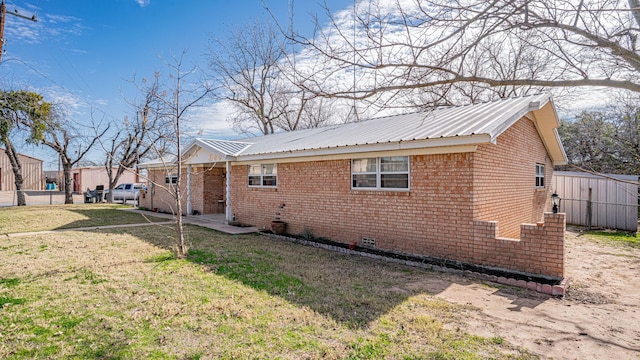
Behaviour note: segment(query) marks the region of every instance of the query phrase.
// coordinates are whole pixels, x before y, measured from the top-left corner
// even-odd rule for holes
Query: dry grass
[[[0,358],[19,359],[28,358],[173,359],[226,358],[439,359],[532,358],[527,352],[510,346],[500,338],[489,339],[466,334],[456,328],[468,309],[436,299],[432,294],[447,287],[447,280],[440,274],[330,252],[280,241],[259,235],[229,236],[198,227],[187,227],[191,253],[187,260],[174,260],[170,251],[172,230],[155,226],[104,231],[59,233],[2,240],[0,250],[0,322]]]
[[[166,220],[152,217],[148,219],[138,214],[125,211],[114,211],[114,209],[128,208],[127,206],[112,204],[78,204],[76,205],[57,205],[12,207],[0,208],[0,234],[7,234],[21,232],[26,232],[73,228],[125,224],[142,223],[148,221],[166,221]]]

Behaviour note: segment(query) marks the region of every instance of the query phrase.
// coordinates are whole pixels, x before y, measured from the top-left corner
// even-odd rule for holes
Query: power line
[[[1,62],[3,51],[3,46],[5,41],[4,36],[4,31],[6,14],[8,14],[21,18],[35,22],[37,21],[35,14],[30,17],[20,14],[17,9],[12,12],[7,13],[6,9],[6,5],[4,0],[1,1],[0,7],[0,11],[1,15],[0,16],[0,62]]]

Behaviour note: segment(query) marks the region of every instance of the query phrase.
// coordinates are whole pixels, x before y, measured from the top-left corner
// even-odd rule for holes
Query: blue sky
[[[36,23],[7,14],[6,20],[4,52],[0,66],[0,83],[6,88],[25,88],[42,93],[48,101],[65,103],[71,120],[79,124],[89,124],[91,108],[96,120],[122,120],[129,112],[122,94],[130,94],[133,89],[128,80],[136,77],[149,77],[157,70],[167,70],[163,61],[188,49],[186,63],[206,67],[205,51],[211,37],[225,38],[231,28],[257,19],[270,17],[263,5],[268,6],[281,23],[288,23],[289,0],[243,0],[239,1],[203,0],[7,0],[7,12],[17,11],[26,17],[35,14],[38,19]],[[294,1],[294,26],[299,32],[310,35],[313,28],[312,14],[317,14],[321,20],[326,21],[323,2],[333,11],[342,10],[353,4],[353,0],[299,1]],[[57,162],[50,152],[43,148],[23,147],[19,151],[45,160],[45,169],[57,168]],[[224,120],[217,119],[218,124],[208,124],[229,136],[230,129]],[[91,157],[100,160],[95,152]]]

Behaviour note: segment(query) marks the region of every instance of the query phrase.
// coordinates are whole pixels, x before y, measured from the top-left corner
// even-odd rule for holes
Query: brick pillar
[[[544,246],[547,262],[546,260],[545,269],[546,275],[549,275],[560,278],[564,278],[564,266],[565,258],[564,243],[566,227],[566,214],[562,213],[544,213],[544,222],[542,238],[537,240],[541,242]]]

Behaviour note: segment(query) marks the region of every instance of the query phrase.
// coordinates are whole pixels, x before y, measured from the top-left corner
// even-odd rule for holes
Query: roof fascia
[[[532,111],[530,117],[533,121],[540,137],[552,161],[554,166],[561,165],[565,165],[569,162],[557,130],[559,122],[556,110],[553,102],[549,101],[537,110]]]
[[[494,134],[492,134],[492,143],[496,145],[498,137],[522,118],[526,116],[530,112],[539,110],[545,106],[550,102],[550,97],[547,95],[543,101],[544,102],[536,101],[531,101],[526,108],[517,109],[511,116],[496,128]]]

